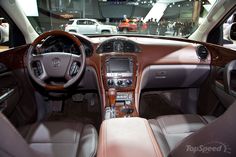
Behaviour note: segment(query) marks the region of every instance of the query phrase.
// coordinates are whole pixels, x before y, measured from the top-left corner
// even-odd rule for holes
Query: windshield
[[[28,14],[27,16],[36,31],[40,34],[46,31],[58,29],[87,35],[102,34],[133,34],[152,35],[165,36],[186,37],[192,34],[198,27],[207,15],[215,0],[138,0],[35,0],[35,2],[37,13],[33,15]]]

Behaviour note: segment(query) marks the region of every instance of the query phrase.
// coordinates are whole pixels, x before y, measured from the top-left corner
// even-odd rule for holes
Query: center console
[[[163,157],[159,146],[156,141],[152,130],[147,120],[142,118],[134,117],[128,119],[120,118],[104,120],[100,128],[99,137],[99,144],[97,155],[97,157]]]
[[[104,86],[106,93],[106,99],[105,118],[106,119],[121,117],[133,117],[138,116],[135,106],[134,96],[135,92],[136,82],[137,70],[137,66],[136,57],[131,55],[106,55],[102,57],[102,77]],[[111,97],[111,93],[115,93],[115,95]],[[115,92],[111,92],[111,90],[115,90]],[[115,101],[112,100],[112,98],[115,98]],[[116,103],[111,103],[111,102],[115,102]]]

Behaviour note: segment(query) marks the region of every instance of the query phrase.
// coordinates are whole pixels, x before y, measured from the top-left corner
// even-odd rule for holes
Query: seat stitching
[[[32,134],[33,128],[35,128],[35,127],[40,125],[37,123],[32,125],[29,127],[29,130],[27,134],[25,139],[27,142],[28,143],[35,143],[33,142],[32,142],[30,137]]]
[[[95,139],[97,138],[94,138],[93,143],[93,145],[95,145],[94,149],[92,149],[92,151],[90,152],[92,152],[90,156],[91,157],[95,156],[97,151],[97,143]],[[95,130],[94,132],[94,130],[93,127],[90,125],[88,126],[92,128],[91,131],[92,129],[92,135],[96,135],[95,136],[97,135]],[[94,151],[93,152],[93,150],[94,150]]]
[[[76,156],[79,154],[78,151],[80,147],[80,140],[83,133],[84,127],[84,126],[82,123],[83,126],[81,130],[77,129],[79,128],[79,124],[81,123],[77,123],[77,127],[75,128],[77,128],[76,135],[76,140],[78,136],[78,131],[80,131],[81,135],[80,133],[80,138],[78,142],[79,143],[75,142],[77,143],[77,147]]]
[[[201,120],[204,124],[208,124],[207,120],[202,116],[198,115],[197,115]]]
[[[161,151],[160,147],[157,141],[156,140],[152,130],[150,127],[149,123],[147,121],[143,120],[143,121],[145,125],[145,127],[151,140],[152,144],[153,147],[157,156],[157,157],[161,157],[158,155],[162,155],[160,156],[163,157],[163,155]],[[156,148],[155,146],[156,143]],[[158,147],[158,151],[157,149]]]
[[[162,131],[164,133],[163,131],[164,130],[167,135],[168,133],[166,129],[166,126],[164,122],[163,118],[161,118],[159,123],[159,120],[158,123]],[[161,125],[162,126],[163,124],[163,129],[162,129]],[[162,125],[161,124],[162,122]]]
[[[165,143],[167,144],[168,148],[169,152],[170,151],[170,147],[168,142],[163,131],[161,126],[158,120],[155,120],[154,122],[157,126],[158,127],[159,127],[161,132],[163,135],[165,139]],[[158,140],[156,138],[156,140],[158,144]]]
[[[0,148],[1,151],[6,153],[7,154],[12,157],[15,157],[12,155],[13,154],[9,152],[4,150],[5,149]]]

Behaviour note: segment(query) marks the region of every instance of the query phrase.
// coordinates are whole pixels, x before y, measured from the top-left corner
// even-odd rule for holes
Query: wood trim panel
[[[24,45],[16,48],[10,49],[6,51],[0,53],[0,62],[6,65],[9,69],[10,70],[12,70],[21,69],[25,67],[24,63],[24,59],[27,49],[28,51],[29,45]]]
[[[211,61],[212,59],[211,65],[220,67],[224,67],[225,65],[231,61],[236,59],[236,51],[231,49],[230,49],[220,46],[209,44],[206,45],[206,46],[211,53],[212,58]]]

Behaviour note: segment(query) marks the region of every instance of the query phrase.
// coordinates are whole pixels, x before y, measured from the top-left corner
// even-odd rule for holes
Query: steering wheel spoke
[[[43,72],[38,78],[43,81],[44,81],[49,78],[49,77],[46,71],[44,69]]]
[[[43,55],[30,55],[29,60],[31,63],[36,62],[38,61],[42,63],[43,59]]]
[[[84,58],[80,55],[76,55],[72,54],[71,60],[74,62],[80,63],[81,64],[82,63]]]

